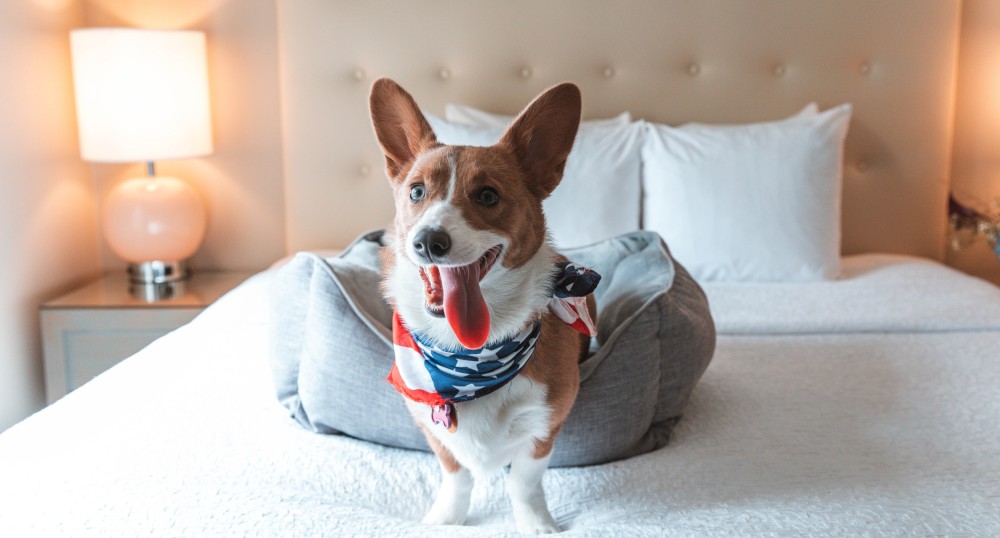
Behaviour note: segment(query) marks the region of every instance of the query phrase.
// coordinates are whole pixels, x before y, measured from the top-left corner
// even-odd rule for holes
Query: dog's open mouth
[[[446,317],[458,339],[466,348],[477,349],[483,346],[488,338],[490,317],[479,283],[488,273],[500,255],[502,247],[498,245],[486,251],[476,262],[462,266],[421,266],[419,271],[425,287],[425,309],[432,315],[438,317]]]

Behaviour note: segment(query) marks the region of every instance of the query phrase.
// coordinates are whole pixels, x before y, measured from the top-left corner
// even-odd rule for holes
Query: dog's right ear
[[[436,137],[411,95],[395,82],[387,78],[380,78],[373,83],[370,96],[370,113],[377,138],[385,156],[387,175],[394,184],[401,182],[418,154],[425,150],[437,145]]]

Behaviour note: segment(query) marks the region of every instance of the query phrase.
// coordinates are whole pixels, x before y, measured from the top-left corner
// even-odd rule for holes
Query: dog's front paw
[[[445,472],[443,478],[441,486],[431,507],[423,519],[423,524],[436,525],[463,525],[469,508],[473,481],[472,477],[467,469],[463,468],[456,472]]]
[[[550,514],[547,510],[515,510],[515,517],[518,531],[523,534],[552,534],[562,532]]]
[[[463,511],[457,510],[452,507],[446,507],[435,504],[422,520],[422,524],[433,525],[463,525],[467,514]]]
[[[430,509],[421,522],[430,525],[460,525],[464,524],[469,504],[469,500],[468,496],[455,495],[454,487],[444,487],[439,493],[435,501]]]

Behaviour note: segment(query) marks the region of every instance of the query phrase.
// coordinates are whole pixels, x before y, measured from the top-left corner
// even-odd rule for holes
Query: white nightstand
[[[248,272],[197,272],[176,289],[171,297],[159,299],[146,298],[132,293],[126,275],[123,271],[108,274],[77,289],[42,304],[40,309],[47,401],[51,403],[142,348],[161,336],[187,323],[213,302],[253,274]]]

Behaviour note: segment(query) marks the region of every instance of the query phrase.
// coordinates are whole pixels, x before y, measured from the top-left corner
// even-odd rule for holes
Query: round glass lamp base
[[[190,273],[183,261],[193,255],[201,243],[206,229],[207,217],[202,200],[194,189],[179,179],[163,176],[130,179],[116,185],[107,195],[103,210],[103,232],[110,248],[119,257],[129,263],[128,272],[133,283],[163,283],[185,279]]]

